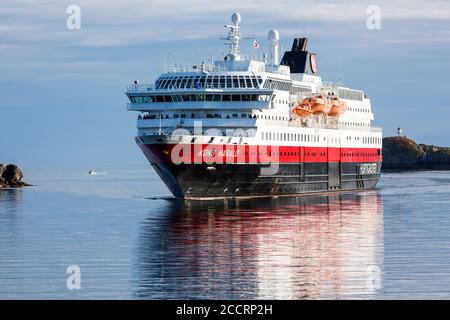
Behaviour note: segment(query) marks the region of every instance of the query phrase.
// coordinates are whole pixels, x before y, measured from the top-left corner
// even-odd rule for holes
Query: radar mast
[[[225,58],[225,60],[240,61],[240,40],[241,38],[239,29],[241,29],[239,25],[241,21],[241,17],[239,13],[234,13],[231,17],[232,25],[227,25],[223,26],[230,29],[229,30],[227,37],[221,39],[229,41],[225,44],[228,48],[228,53]]]

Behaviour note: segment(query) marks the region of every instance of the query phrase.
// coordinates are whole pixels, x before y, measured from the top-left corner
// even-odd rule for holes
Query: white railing
[[[324,81],[322,81],[322,87],[325,88],[330,88],[337,89],[339,86],[339,84],[334,82]]]
[[[246,61],[215,61],[214,65],[209,63],[205,63],[199,66],[171,66],[168,68],[168,72],[232,72],[264,72],[288,76],[290,75],[290,71],[289,67],[281,65],[272,66],[268,65],[256,60],[248,60]]]
[[[311,121],[303,120],[303,121],[299,118],[294,118],[289,121],[287,125],[291,127],[315,128],[320,129],[332,129],[347,130],[351,130],[371,132],[381,132],[383,128],[377,127],[363,127],[353,126],[330,122]]]
[[[283,66],[267,66],[266,64],[265,71],[265,72],[270,73],[287,76],[290,76],[290,71],[289,67]]]
[[[168,72],[171,73],[193,72],[225,72],[229,71],[225,64],[220,66],[208,64],[203,64],[205,65],[195,66],[172,66],[168,68]]]
[[[203,68],[195,66],[170,66],[167,71],[167,72],[172,73],[191,72],[197,72],[204,71],[208,71],[206,67]]]
[[[155,89],[155,88],[154,84],[131,84],[127,86],[127,91],[130,92],[145,92],[150,91]]]

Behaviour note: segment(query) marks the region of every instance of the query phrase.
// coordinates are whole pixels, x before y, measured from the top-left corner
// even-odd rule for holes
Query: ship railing
[[[155,89],[155,88],[154,84],[131,84],[127,86],[127,91],[130,92],[145,92],[150,91]]]
[[[326,123],[315,121],[310,121],[298,119],[292,119],[288,122],[288,126],[293,127],[313,128],[320,129],[329,129],[346,130],[350,130],[370,132],[381,132],[383,128],[377,127],[357,127],[346,125],[339,124],[335,123]]]
[[[360,127],[345,125],[333,125],[333,128],[336,129],[349,130],[356,131],[375,132],[381,132],[382,130],[382,128],[376,127]]]
[[[182,72],[197,72],[201,71],[201,68],[199,68],[196,66],[171,66],[170,68],[169,66],[168,72],[175,72],[173,73]]]
[[[265,68],[265,72],[268,73],[278,74],[279,75],[290,76],[290,71],[289,67],[285,66],[270,66],[266,65]]]
[[[322,81],[322,88],[329,88],[338,89],[338,88],[340,85],[338,83],[326,81]]]
[[[127,86],[127,92],[146,92],[156,90],[160,93],[166,93],[170,94],[176,92],[200,92],[205,91],[207,92],[212,91],[214,92],[218,90],[221,92],[230,93],[256,93],[254,94],[263,93],[270,94],[274,90],[260,87],[248,88],[226,87],[221,87],[210,85],[201,88],[189,87],[183,87],[171,86],[167,88],[161,88],[157,89],[154,85],[136,85],[132,84]]]
[[[168,72],[171,73],[194,72],[224,72],[228,71],[226,67],[224,66],[216,66],[208,64],[203,64],[205,65],[197,66],[173,66],[169,67]]]
[[[175,72],[173,73],[182,72],[215,72],[246,71],[263,72],[281,75],[286,76],[290,76],[290,71],[289,67],[281,65],[277,65],[273,66],[269,65],[262,65],[258,64],[254,65],[246,63],[241,64],[237,63],[235,64],[231,64],[227,61],[216,61],[214,65],[205,63],[199,66],[171,66],[168,68],[168,72]]]

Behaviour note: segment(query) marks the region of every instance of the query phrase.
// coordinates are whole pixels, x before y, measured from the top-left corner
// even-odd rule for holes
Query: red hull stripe
[[[372,162],[382,162],[381,149],[375,148],[353,148],[319,147],[281,146],[247,145],[218,145],[206,144],[202,145],[196,144],[142,144],[140,146],[146,155],[154,162],[193,163],[299,163],[316,163],[339,162],[349,163]]]

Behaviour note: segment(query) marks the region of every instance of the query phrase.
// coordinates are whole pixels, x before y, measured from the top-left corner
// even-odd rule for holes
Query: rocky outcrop
[[[28,185],[22,181],[23,176],[23,172],[22,171],[17,165],[11,164],[6,165],[2,164],[0,164],[0,189],[3,188],[10,187],[14,188],[21,187]]]
[[[439,147],[432,145],[418,144],[411,139],[404,137],[388,137],[383,139],[383,170],[400,170],[423,169],[450,169],[450,148],[443,147]]]

